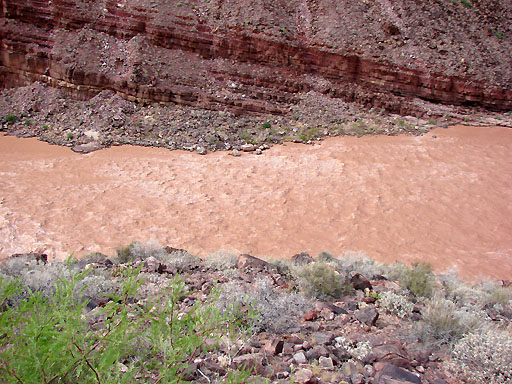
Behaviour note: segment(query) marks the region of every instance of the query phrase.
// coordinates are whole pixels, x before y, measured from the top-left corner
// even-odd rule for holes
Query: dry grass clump
[[[194,255],[193,255],[186,251],[182,250],[176,250],[169,253],[160,254],[155,257],[160,262],[168,267],[174,268],[181,271],[191,270],[197,268],[201,265],[201,259]]]
[[[414,305],[406,296],[395,293],[392,291],[385,291],[380,294],[380,308],[381,308],[398,317],[403,318],[411,314],[413,310]]]
[[[230,282],[221,286],[221,293],[219,301],[219,307],[226,311],[233,307],[238,308],[241,306],[250,307],[256,311],[256,316],[251,322],[255,331],[270,331],[278,333],[284,333],[294,324],[294,320],[304,314],[305,309],[312,305],[303,295],[287,292],[274,287],[271,280],[267,277],[264,278],[259,278],[254,284],[250,284],[238,282]]]
[[[479,384],[483,383],[496,384],[506,384],[512,382],[512,336],[509,331],[492,327],[473,333],[469,333],[459,340],[454,346],[452,354],[452,359],[447,365],[449,369],[463,382],[470,384]]]
[[[149,257],[153,257],[157,259],[166,255],[167,253],[166,249],[160,245],[155,241],[150,241],[146,243],[139,242],[135,241],[126,246],[117,249],[117,258],[120,263],[128,263],[133,261],[138,258],[143,260]]]
[[[470,304],[469,303],[463,307],[458,307],[450,300],[445,299],[439,291],[431,299],[427,301],[422,320],[418,328],[420,337],[424,342],[436,345],[450,344],[456,342],[468,332],[473,332],[485,325],[489,317],[481,309]]]
[[[216,270],[220,271],[234,268],[236,267],[238,258],[236,254],[232,252],[224,250],[220,250],[210,255],[204,260],[206,267]]]
[[[337,269],[347,274],[354,272],[360,273],[368,278],[371,278],[378,275],[385,275],[388,269],[385,265],[377,262],[367,257],[364,252],[346,251],[342,257],[334,259],[337,264]]]
[[[296,266],[292,268],[292,273],[298,284],[301,292],[310,297],[321,299],[338,298],[349,293],[352,287],[346,275],[335,270],[332,265],[322,262],[314,262],[300,266]]]
[[[400,263],[398,263],[393,266],[388,276],[399,281],[400,285],[404,288],[408,289],[411,293],[417,297],[431,297],[435,290],[437,285],[436,277],[435,276],[430,265],[425,263],[413,263],[410,267]]]

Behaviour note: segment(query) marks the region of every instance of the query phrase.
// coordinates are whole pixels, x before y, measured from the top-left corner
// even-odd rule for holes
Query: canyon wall
[[[402,113],[415,113],[409,100],[416,98],[447,104],[478,106],[500,111],[512,109],[511,39],[510,32],[512,6],[489,1],[484,5],[477,1],[471,8],[449,2],[427,1],[421,6],[404,1],[347,2],[330,0],[306,1],[245,1],[213,0],[176,1],[122,0],[113,1],[51,0],[2,0],[0,12],[0,81],[4,88],[38,81],[66,89],[76,97],[88,98],[105,89],[110,89],[127,99],[144,102],[169,102],[237,113],[287,113],[300,92],[316,91],[329,96]]]

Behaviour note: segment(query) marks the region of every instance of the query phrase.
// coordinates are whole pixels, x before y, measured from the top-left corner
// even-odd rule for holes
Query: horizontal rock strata
[[[494,110],[512,110],[512,90],[503,85],[509,73],[502,73],[502,81],[493,80],[501,74],[494,72],[492,76],[471,76],[471,70],[445,71],[432,68],[416,56],[418,49],[409,48],[400,55],[411,53],[409,60],[392,58],[402,47],[411,32],[395,20],[395,24],[377,23],[385,40],[360,51],[352,47],[345,47],[342,41],[327,41],[314,27],[328,30],[329,25],[320,12],[332,6],[329,1],[299,2],[282,10],[259,8],[261,2],[256,2],[255,11],[260,17],[260,25],[254,25],[250,14],[245,14],[246,22],[240,26],[243,15],[234,20],[229,16],[248,4],[231,4],[232,9],[220,2],[166,2],[159,4],[149,1],[13,0],[1,2],[0,37],[0,79],[4,86],[15,86],[38,80],[67,90],[78,97],[88,98],[105,89],[112,90],[129,100],[148,102],[169,102],[217,110],[229,110],[236,113],[285,113],[297,102],[296,94],[313,90],[333,97],[403,113],[415,113],[405,101],[414,97],[441,103],[482,106]],[[379,1],[365,12],[381,12],[384,18],[387,1]],[[365,34],[365,26],[361,25],[358,34]],[[276,23],[286,25],[276,32]],[[506,15],[497,21],[503,23],[508,19]],[[338,19],[342,12],[333,8]],[[507,40],[499,43],[506,46],[511,43]]]

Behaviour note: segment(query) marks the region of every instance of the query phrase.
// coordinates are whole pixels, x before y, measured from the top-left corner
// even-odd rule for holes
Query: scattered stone
[[[207,153],[207,152],[206,148],[200,146],[196,148],[196,152],[201,155],[206,155]]]
[[[273,338],[269,340],[268,340],[263,349],[266,354],[272,356],[278,355],[278,354],[283,352],[284,345],[284,341],[282,339],[278,338]]]
[[[240,356],[235,357],[232,361],[232,364],[231,364],[233,368],[238,369],[244,367],[248,369],[256,369],[261,365],[262,361],[262,356],[258,353],[251,353],[253,354],[248,354]]]
[[[255,151],[256,155],[260,155],[263,154],[262,150],[259,148],[258,147]]]
[[[313,379],[313,373],[311,370],[307,369],[298,369],[294,374],[294,381],[295,383],[304,384],[309,384],[314,382]]]
[[[333,361],[331,357],[327,357],[321,356],[319,359],[319,365],[324,368],[329,369],[333,369],[334,367]]]
[[[307,252],[303,252],[292,256],[292,260],[295,264],[300,265],[308,264],[314,262],[314,260]]]
[[[298,364],[305,364],[307,363],[307,359],[306,356],[303,351],[300,351],[293,355],[293,357],[294,361]]]
[[[314,344],[325,345],[330,345],[334,338],[334,335],[330,333],[322,332],[317,332],[313,334],[312,339],[312,340]]]
[[[240,254],[237,261],[237,267],[241,269],[250,267],[260,269],[270,270],[275,268],[271,265],[271,264],[261,259],[255,257],[248,254]]]
[[[317,360],[322,356],[326,357],[329,356],[329,352],[325,347],[320,345],[317,345],[307,351],[306,354],[307,359],[311,361],[312,360]]]
[[[369,326],[374,326],[379,316],[379,314],[375,308],[369,307],[367,307],[362,309],[355,312],[355,316],[357,320]]]
[[[71,150],[78,153],[85,154],[104,148],[102,144],[96,141],[93,141],[88,143],[76,145],[71,147]]]
[[[236,157],[240,157],[241,155],[241,154],[237,149],[233,149],[231,153],[232,156]]]
[[[245,144],[241,145],[242,152],[252,152],[256,150],[256,146],[252,144]]]
[[[318,311],[316,310],[309,310],[311,311],[307,311],[304,315],[304,320],[307,321],[313,321],[317,319],[318,317]]]
[[[377,376],[375,383],[378,384],[405,384],[409,383],[416,384],[420,384],[421,380],[418,376],[404,369],[391,364],[387,363],[382,368]]]

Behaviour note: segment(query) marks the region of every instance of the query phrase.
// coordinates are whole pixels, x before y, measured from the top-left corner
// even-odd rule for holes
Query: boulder
[[[350,281],[355,289],[364,291],[366,289],[372,290],[374,288],[373,287],[370,281],[364,276],[361,274],[357,273],[352,276]]]

